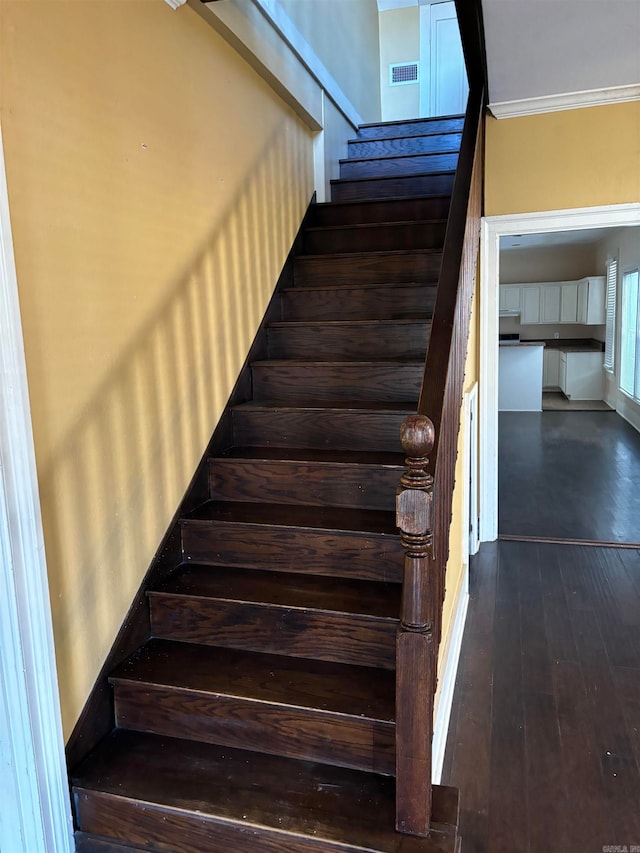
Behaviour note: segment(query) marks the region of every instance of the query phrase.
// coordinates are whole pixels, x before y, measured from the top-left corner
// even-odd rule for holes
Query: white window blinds
[[[612,373],[614,369],[615,334],[615,315],[617,284],[617,271],[618,263],[617,258],[608,258],[607,263],[606,290],[606,324],[604,368]]]

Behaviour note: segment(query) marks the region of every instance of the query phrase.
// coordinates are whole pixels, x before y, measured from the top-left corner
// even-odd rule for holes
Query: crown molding
[[[560,111],[635,101],[640,101],[640,84],[627,85],[551,95],[515,100],[490,103],[489,109],[493,116],[498,119],[512,118],[549,112]]]

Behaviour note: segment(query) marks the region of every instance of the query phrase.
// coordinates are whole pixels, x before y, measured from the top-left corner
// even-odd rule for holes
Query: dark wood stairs
[[[395,490],[404,467],[398,432],[405,417],[417,408],[462,123],[461,117],[362,126],[332,188],[334,202],[312,206],[299,242],[291,279],[276,292],[277,317],[269,319],[261,352],[251,363],[251,395],[229,407],[226,445],[207,461],[208,499],[179,520],[181,560],[153,582],[146,592],[150,638],[110,673],[115,728],[71,770],[78,852],[141,850],[192,853],[262,851],[301,853],[451,853],[459,849],[456,791],[434,787],[432,833],[425,839],[395,832],[395,645],[399,619],[403,555],[394,514]]]

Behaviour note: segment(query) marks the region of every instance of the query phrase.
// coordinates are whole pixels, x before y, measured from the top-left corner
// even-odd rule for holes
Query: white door
[[[420,90],[420,115],[424,117],[465,113],[468,86],[454,0],[448,2],[437,2],[420,6],[420,65],[421,69]]]

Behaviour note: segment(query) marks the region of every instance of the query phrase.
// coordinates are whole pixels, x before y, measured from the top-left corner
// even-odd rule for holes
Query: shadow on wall
[[[39,476],[63,717],[67,736],[72,727],[146,571],[223,410],[259,324],[312,193],[310,143],[291,122],[286,124],[270,139],[234,201],[164,303],[123,354],[113,370]]]

